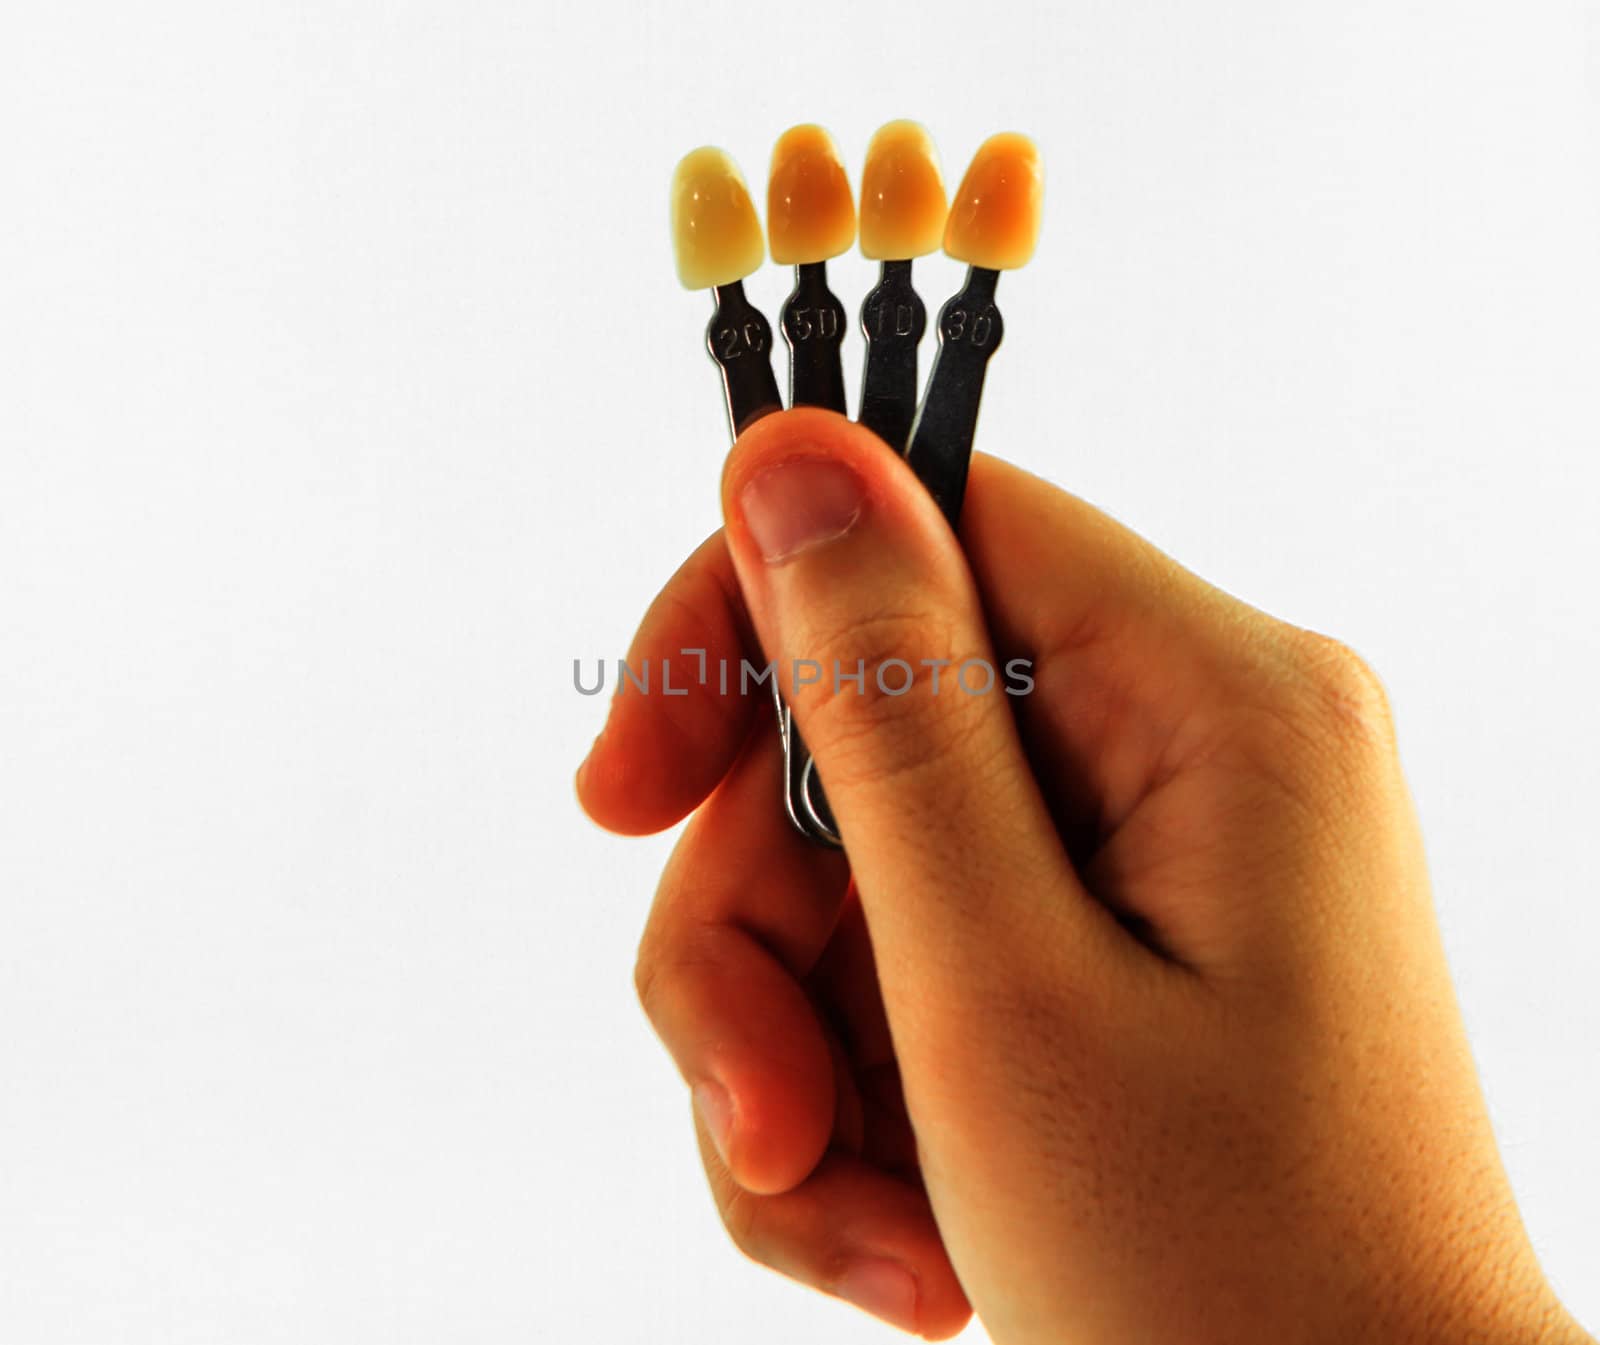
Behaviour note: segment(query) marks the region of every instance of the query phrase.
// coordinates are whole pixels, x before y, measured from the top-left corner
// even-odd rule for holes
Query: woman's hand
[[[640,949],[636,980],[646,1011],[695,1093],[701,1154],[734,1241],[754,1258],[933,1339],[956,1333],[974,1309],[998,1342],[1586,1341],[1552,1296],[1528,1243],[1498,1156],[1440,946],[1421,847],[1381,687],[1360,659],[1336,642],[1280,622],[1218,591],[1085,503],[994,459],[975,459],[958,542],[900,458],[844,418],[804,409],[763,419],[733,449],[722,484],[727,527],[691,557],[646,617],[631,658],[670,661],[683,697],[623,693],[578,778],[582,803],[598,822],[626,833],[657,830],[696,810],[664,874]],[[824,670],[790,702],[819,766],[849,857],[812,847],[783,816],[770,690],[738,694],[739,659],[789,675],[794,659]],[[893,659],[914,671],[909,691],[889,695],[874,673]],[[1005,673],[1026,659],[1032,692]]]

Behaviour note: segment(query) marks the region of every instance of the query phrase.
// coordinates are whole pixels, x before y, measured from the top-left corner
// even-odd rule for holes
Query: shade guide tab
[[[773,151],[769,181],[767,225],[770,256],[777,263],[799,265],[825,261],[850,249],[856,238],[856,210],[847,174],[831,136],[820,126],[805,124],[791,128],[780,137]]]
[[[1042,169],[1037,149],[1028,137],[1008,131],[992,136],[978,149],[953,198],[944,234],[944,250],[952,257],[978,267],[994,270],[1016,269],[1026,264],[1035,250],[1039,231],[1043,192]]]
[[[725,151],[709,146],[690,151],[677,165],[671,186],[671,224],[677,271],[681,283],[688,289],[707,289],[736,282],[760,269],[766,253],[761,228],[750,194],[735,162]]]
[[[904,260],[926,255],[941,248],[947,215],[946,194],[933,141],[924,128],[914,121],[896,120],[878,129],[869,144],[862,177],[860,196],[860,245],[863,255],[874,260]]]

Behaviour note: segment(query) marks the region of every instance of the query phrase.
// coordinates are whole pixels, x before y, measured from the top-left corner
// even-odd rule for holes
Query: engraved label
[[[907,304],[897,304],[895,312],[895,334],[904,336],[912,333],[914,326],[914,310],[912,306]]]
[[[739,326],[717,328],[713,335],[712,342],[718,361],[737,359],[749,353],[760,354],[765,351],[767,338],[762,322],[752,321]]]
[[[834,342],[840,338],[843,310],[835,306],[813,307],[796,307],[788,308],[784,315],[784,328],[792,343],[802,343],[815,338]]]
[[[982,349],[992,344],[997,337],[998,313],[992,304],[976,314],[964,309],[954,309],[941,314],[941,330],[945,341],[952,344],[963,343],[975,349]]]

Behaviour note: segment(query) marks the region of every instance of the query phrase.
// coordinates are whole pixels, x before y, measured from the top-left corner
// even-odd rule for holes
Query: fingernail
[[[866,499],[861,480],[853,470],[837,461],[819,458],[797,458],[769,467],[752,478],[740,491],[739,505],[747,527],[766,561],[775,564],[847,533],[860,516]]]
[[[724,1163],[728,1163],[728,1143],[731,1133],[733,1118],[732,1103],[726,1090],[718,1083],[704,1080],[693,1088],[693,1104],[704,1123]]]
[[[917,1328],[917,1292],[915,1280],[902,1266],[885,1259],[868,1259],[854,1262],[836,1282],[835,1292],[838,1296],[875,1315],[905,1330],[915,1332]]]

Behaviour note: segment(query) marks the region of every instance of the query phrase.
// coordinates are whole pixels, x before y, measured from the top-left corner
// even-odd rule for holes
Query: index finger
[[[630,646],[624,671],[619,664],[607,721],[577,775],[578,800],[593,820],[610,830],[629,835],[649,834],[673,825],[701,803],[727,773],[746,738],[757,707],[771,708],[762,686],[745,687],[740,661],[757,648],[720,528],[679,567],[649,607]]]

